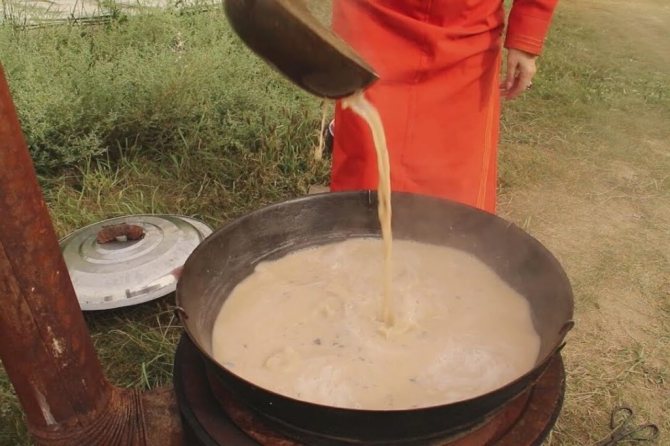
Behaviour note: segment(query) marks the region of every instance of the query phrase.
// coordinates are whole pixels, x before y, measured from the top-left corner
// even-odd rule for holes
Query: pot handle
[[[134,225],[123,223],[122,224],[105,226],[99,231],[96,237],[97,244],[107,244],[116,241],[121,237],[125,237],[126,241],[134,241],[142,239],[145,234],[143,227],[138,225]]]
[[[565,337],[569,331],[573,329],[575,325],[575,321],[571,320],[567,322],[566,322],[560,330],[559,333],[562,337]]]
[[[180,319],[185,321],[189,319],[189,317],[183,307],[177,306],[174,309],[175,315]]]

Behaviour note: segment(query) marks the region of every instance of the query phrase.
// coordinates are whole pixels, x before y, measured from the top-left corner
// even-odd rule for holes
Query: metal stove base
[[[293,446],[297,443],[278,436],[254,423],[254,437],[266,439],[260,442],[248,435],[238,427],[222,408],[209,386],[204,363],[197,349],[185,334],[181,340],[176,352],[174,370],[174,385],[186,434],[186,444],[196,446]],[[445,446],[540,446],[544,441],[553,427],[562,408],[565,389],[565,372],[562,358],[558,355],[546,372],[529,393],[524,395],[504,409],[489,424],[459,439],[446,442]],[[241,408],[237,408],[236,421],[247,429],[241,420],[249,421],[252,416]]]

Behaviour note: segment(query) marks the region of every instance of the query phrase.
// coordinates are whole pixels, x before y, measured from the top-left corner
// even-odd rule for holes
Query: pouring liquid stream
[[[390,162],[386,138],[380,114],[373,104],[366,99],[363,92],[359,92],[341,101],[344,109],[349,108],[367,123],[372,133],[376,154],[379,177],[378,196],[378,212],[381,228],[383,243],[384,254],[383,271],[382,306],[380,317],[387,331],[395,325],[396,319],[392,291],[392,217],[391,194]]]

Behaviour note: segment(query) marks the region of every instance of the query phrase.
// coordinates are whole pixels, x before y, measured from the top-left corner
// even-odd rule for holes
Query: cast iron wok
[[[573,325],[573,296],[569,280],[555,257],[536,240],[516,226],[496,216],[461,204],[429,197],[399,193],[392,195],[394,237],[457,248],[474,254],[496,271],[505,281],[529,300],[535,327],[541,338],[541,349],[534,369],[505,386],[487,394],[465,401],[421,409],[388,411],[343,409],[302,402],[265,390],[235,375],[212,359],[212,331],[217,314],[233,288],[250,273],[259,262],[280,257],[296,249],[357,237],[379,237],[376,193],[364,191],[315,195],[266,207],[242,217],[216,231],[198,247],[187,261],[177,288],[177,303],[186,332],[206,361],[213,387],[222,386],[240,402],[281,432],[308,445],[378,444],[391,445],[428,445],[471,429],[484,422],[510,401],[533,385],[562,347],[566,335]]]

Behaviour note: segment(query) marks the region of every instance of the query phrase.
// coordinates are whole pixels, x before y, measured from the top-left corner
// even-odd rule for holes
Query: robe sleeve
[[[554,10],[559,0],[514,0],[509,17],[507,33],[504,47],[518,49],[533,54],[539,55],[542,51],[545,39],[548,33]]]

